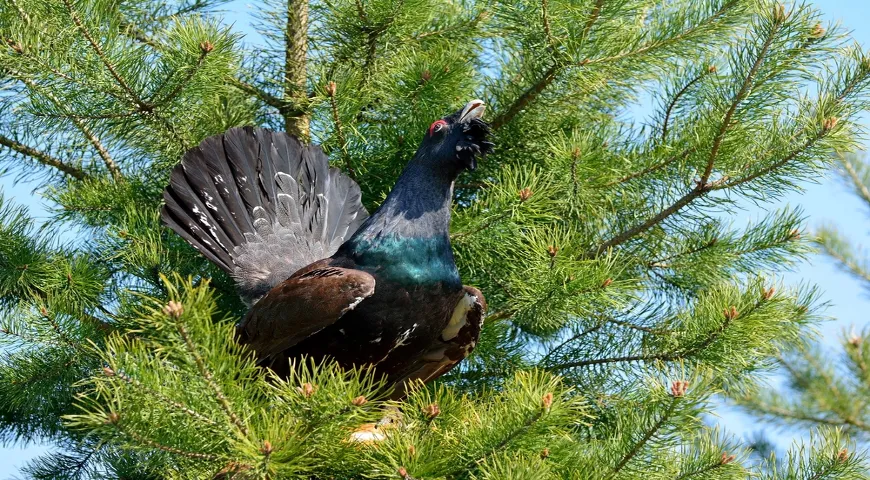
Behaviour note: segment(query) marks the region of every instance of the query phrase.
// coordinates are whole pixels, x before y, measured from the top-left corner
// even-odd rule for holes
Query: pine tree
[[[855,116],[869,105],[870,60],[837,25],[822,24],[819,13],[803,3],[783,5],[763,0],[554,0],[503,2],[408,0],[267,1],[257,4],[265,45],[248,45],[219,19],[220,0],[3,0],[0,4],[0,117],[0,157],[8,170],[40,184],[52,216],[42,224],[8,197],[0,204],[0,331],[4,348],[0,365],[0,431],[6,442],[50,441],[62,448],[35,461],[23,472],[33,478],[251,478],[518,479],[737,478],[866,478],[864,460],[841,431],[824,429],[784,459],[754,464],[742,443],[704,420],[721,395],[760,396],[756,381],[819,320],[820,300],[812,286],[783,286],[774,276],[810,251],[799,209],[777,210],[745,227],[731,226],[727,214],[747,201],[766,204],[824,171],[833,151],[853,149],[862,130]],[[473,98],[487,102],[497,150],[457,184],[452,240],[464,282],[484,291],[490,307],[480,344],[468,361],[436,384],[417,388],[399,405],[384,400],[388,389],[369,371],[348,371],[300,359],[290,379],[270,378],[233,340],[233,323],[245,312],[228,278],[159,222],[160,192],[185,149],[232,126],[254,124],[282,130],[323,145],[333,162],[357,179],[369,210],[382,200],[430,122]],[[398,416],[379,443],[348,441],[360,424]],[[638,115],[637,103],[651,97],[654,112]]]
[[[768,390],[762,395],[737,398],[738,403],[751,412],[775,425],[809,427],[823,425],[837,427],[850,434],[865,447],[870,439],[870,381],[868,341],[870,330],[865,326],[859,331],[846,332],[841,340],[841,350],[834,352],[829,348],[812,341],[796,345],[794,349],[783,352],[777,358],[786,380],[784,391]],[[870,285],[870,265],[864,251],[831,224],[817,230],[815,240],[825,254],[835,260],[840,267],[865,286]],[[870,166],[864,158],[853,153],[836,155],[838,171],[854,194],[867,206],[870,202]]]

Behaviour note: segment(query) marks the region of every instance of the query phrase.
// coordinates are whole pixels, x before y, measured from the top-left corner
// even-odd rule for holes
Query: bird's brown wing
[[[324,260],[304,268],[272,289],[254,305],[236,329],[240,343],[249,345],[256,352],[259,359],[263,361],[279,353],[337,321],[345,313],[373,294],[376,280],[369,274],[359,270],[329,266]]]
[[[474,287],[464,286],[465,295],[460,299],[455,308],[448,324],[441,334],[412,365],[399,374],[394,376],[397,385],[391,398],[398,399],[404,397],[407,388],[413,381],[421,381],[427,383],[445,374],[467,357],[476,346],[483,324],[486,307],[486,300],[480,291]]]

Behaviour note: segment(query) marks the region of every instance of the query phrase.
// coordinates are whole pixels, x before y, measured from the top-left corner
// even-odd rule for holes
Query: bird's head
[[[463,108],[448,116],[434,121],[429,127],[417,154],[425,156],[427,162],[435,163],[435,168],[441,168],[456,175],[466,168],[472,170],[476,168],[477,156],[489,153],[493,147],[493,143],[486,141],[491,128],[481,118],[486,107],[483,101],[476,99],[467,103]]]

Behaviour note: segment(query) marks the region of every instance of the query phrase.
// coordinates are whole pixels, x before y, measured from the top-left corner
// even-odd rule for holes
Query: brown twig
[[[22,19],[24,20],[27,25],[31,25],[31,20],[30,16],[25,12],[17,2],[16,0],[9,0],[11,4],[15,7]]]
[[[548,47],[551,51],[551,54],[555,54],[556,49],[554,40],[552,36],[551,28],[548,13],[548,0],[541,0],[541,14],[545,37],[547,41]]]
[[[677,92],[668,104],[663,122],[662,128],[661,141],[665,141],[667,136],[670,119],[674,109],[681,97],[687,93],[691,87],[705,76],[705,72],[692,79]]]
[[[725,115],[716,136],[715,136],[707,164],[700,180],[700,184],[706,184],[710,177],[722,143],[731,125],[731,121],[737,109],[748,94],[754,82],[755,77],[762,64],[777,33],[781,24],[776,22],[770,31],[755,61],[744,79],[740,89],[733,100],[731,105]]]
[[[228,77],[226,80],[228,84],[244,92],[261,100],[267,105],[277,109],[282,113],[291,110],[293,106],[292,102],[288,102],[261,89],[253,85],[234,77]]]
[[[673,413],[677,403],[681,397],[673,396],[670,400],[666,409],[661,416],[651,428],[644,433],[644,434],[621,459],[616,465],[608,478],[613,478],[622,470],[629,461],[635,457],[646,444],[661,428]]]
[[[102,158],[105,165],[116,181],[122,181],[123,177],[119,168],[105,147],[101,142],[85,123],[69,112],[61,101],[54,94],[49,91],[40,92],[47,97],[55,106],[63,112],[66,116],[82,133],[89,142],[97,151],[98,155]],[[26,75],[16,75],[16,78],[21,81],[33,91],[40,91],[39,87]]]
[[[89,43],[94,51],[107,69],[122,89],[142,111],[150,111],[153,107],[142,100],[139,96],[129,85],[119,73],[113,64],[108,59],[99,43],[95,39],[84,24],[73,7],[71,0],[62,0],[67,9],[74,23],[82,35]]]
[[[285,45],[285,55],[283,95],[284,101],[293,105],[295,109],[281,111],[285,121],[285,128],[286,132],[307,141],[310,135],[309,117],[304,111],[308,101],[308,96],[306,92],[309,7],[308,0],[287,0],[287,17],[284,35]]]
[[[563,370],[571,368],[614,363],[634,362],[639,361],[645,362],[656,361],[668,362],[689,357],[697,353],[706,348],[715,341],[724,333],[734,320],[740,317],[744,317],[754,312],[761,305],[757,302],[752,308],[733,317],[727,315],[722,324],[702,341],[697,344],[665,352],[645,355],[632,355],[616,357],[610,357],[582,360],[555,365],[550,369],[559,370]]]
[[[672,204],[651,218],[621,233],[586,252],[584,256],[588,258],[597,256],[608,249],[619,245],[654,226],[676,213],[696,199],[703,196],[713,189],[718,190],[739,184],[731,182],[708,183],[722,141],[729,128],[733,114],[748,92],[755,76],[762,63],[777,32],[778,28],[773,28],[769,33],[756,60],[747,75],[731,106],[725,116],[714,141],[708,161],[703,174],[695,187]],[[761,175],[766,171],[770,171],[784,164],[800,152],[800,150],[782,161],[777,163],[750,176],[746,181]]]
[[[654,165],[648,167],[638,172],[633,173],[607,183],[603,187],[610,187],[627,182],[634,179],[638,178],[657,171],[668,166],[677,160],[683,160],[688,157],[691,152],[694,151],[694,147],[690,147],[680,153],[682,154],[672,156]]]
[[[498,129],[509,122],[521,111],[527,106],[555,80],[559,69],[558,64],[555,63],[547,69],[539,80],[526,90],[509,106],[507,110],[496,117],[491,123],[493,129]]]
[[[46,153],[16,141],[10,138],[0,135],[0,145],[7,147],[14,151],[32,158],[42,164],[57,169],[65,174],[82,181],[88,175],[82,170]]]
[[[337,104],[336,93],[336,87],[334,82],[330,82],[327,87],[327,94],[330,100],[331,108],[337,136],[347,172],[347,174],[353,179],[357,178],[352,164],[351,159],[347,151],[347,140],[344,134]]]
[[[596,0],[596,1],[584,27],[581,37],[586,38],[590,32],[595,23],[598,19],[605,0]]]
[[[679,258],[695,254],[700,252],[717,244],[717,239],[714,239],[699,246],[656,260],[648,262],[647,266],[650,268],[668,268],[669,266],[666,262]]]
[[[192,452],[174,447],[168,446],[147,438],[141,436],[135,432],[122,429],[117,425],[118,430],[127,435],[137,442],[159,450],[193,459],[215,461],[219,459],[219,457],[211,454],[196,452]]]
[[[196,65],[191,68],[183,80],[176,85],[174,89],[167,94],[163,99],[156,101],[156,99],[159,94],[161,89],[158,89],[152,97],[153,107],[165,105],[172,101],[177,96],[196,74],[201,68],[210,50],[203,48],[198,58]]]
[[[237,415],[234,411],[229,400],[225,395],[208,368],[189,335],[186,328],[182,323],[180,319],[176,319],[176,329],[183,340],[188,351],[193,358],[198,369],[205,380],[214,393],[218,402],[231,421],[239,430],[243,436],[248,436],[248,431],[247,427]]]

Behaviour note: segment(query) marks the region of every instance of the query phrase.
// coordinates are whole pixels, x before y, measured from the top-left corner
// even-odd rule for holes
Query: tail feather
[[[369,215],[361,204],[360,186],[337,169],[329,167],[327,158],[319,146],[303,146],[295,137],[259,128],[234,128],[221,135],[205,139],[200,146],[186,153],[180,165],[173,170],[169,185],[164,192],[165,206],[162,213],[164,223],[236,279],[242,297],[252,303],[300,268],[334,253],[345,239],[349,238]]]

